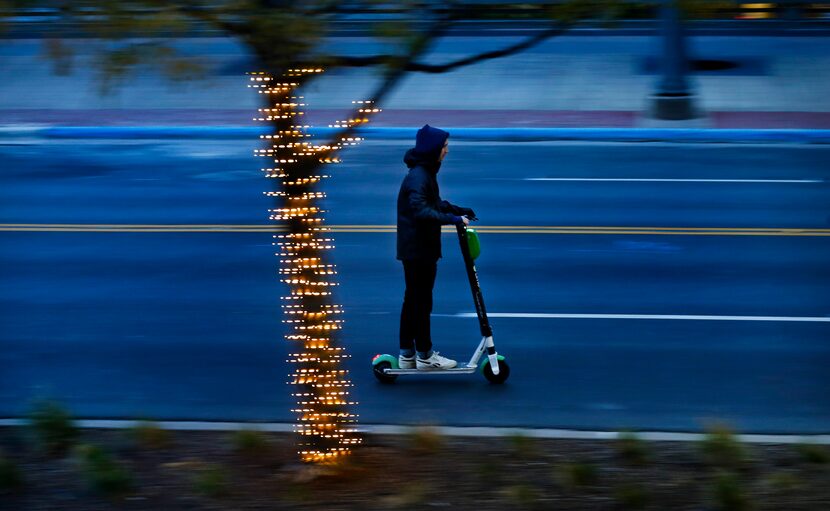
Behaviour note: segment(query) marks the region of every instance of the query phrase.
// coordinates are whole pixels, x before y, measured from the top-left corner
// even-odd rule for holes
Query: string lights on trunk
[[[274,236],[280,263],[279,275],[288,293],[282,297],[283,321],[287,327],[285,338],[289,345],[289,362],[292,368],[290,384],[295,387],[298,445],[300,458],[305,462],[330,463],[348,454],[362,441],[356,431],[357,417],[349,390],[353,385],[343,363],[348,356],[338,341],[343,324],[343,309],[334,299],[337,272],[327,253],[335,247],[320,206],[326,194],[316,189],[327,176],[320,172],[324,165],[341,163],[336,154],[345,147],[356,145],[363,139],[345,133],[351,128],[368,123],[370,116],[380,112],[371,101],[357,101],[350,119],[334,123],[331,127],[343,128],[343,134],[324,144],[316,145],[308,132],[309,126],[299,122],[304,117],[302,97],[294,94],[302,85],[323,71],[319,68],[290,69],[278,79],[264,72],[250,73],[250,86],[262,95],[268,108],[261,108],[255,120],[272,125],[272,134],[259,137],[269,145],[254,152],[256,156],[269,158],[274,164],[261,170],[268,179],[280,180],[265,195],[273,198],[276,206],[268,211],[270,220],[279,223],[284,233]]]

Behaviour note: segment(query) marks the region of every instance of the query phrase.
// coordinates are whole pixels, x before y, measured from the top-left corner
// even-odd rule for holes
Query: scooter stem
[[[487,317],[486,311],[473,259],[472,259],[467,238],[467,227],[461,223],[456,225],[461,250],[476,311],[482,336],[487,337],[492,337],[493,333]]]

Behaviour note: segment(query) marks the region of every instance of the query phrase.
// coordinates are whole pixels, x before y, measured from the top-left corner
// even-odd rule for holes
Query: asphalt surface
[[[439,177],[445,199],[474,208],[481,219],[483,254],[477,264],[498,347],[514,371],[505,386],[489,386],[481,376],[404,376],[392,387],[375,383],[368,360],[376,353],[395,351],[402,278],[391,232],[337,232],[334,256],[341,275],[337,296],[347,309],[343,343],[348,347],[358,413],[364,422],[623,429],[698,430],[711,421],[727,421],[744,432],[827,433],[830,422],[830,266],[830,191],[826,147],[639,144],[455,143]],[[292,404],[280,315],[277,264],[269,232],[181,232],[181,225],[266,225],[267,185],[252,154],[256,142],[52,142],[0,146],[0,416],[20,417],[37,397],[59,398],[81,417],[290,421]],[[345,154],[326,185],[331,225],[392,225],[405,145],[372,141]],[[454,236],[447,234],[437,283],[433,327],[437,348],[448,356],[466,360],[479,339],[473,309]],[[564,234],[544,228],[582,226],[587,234]],[[106,232],[81,232],[84,225],[116,225]],[[152,225],[148,233],[127,225]]]

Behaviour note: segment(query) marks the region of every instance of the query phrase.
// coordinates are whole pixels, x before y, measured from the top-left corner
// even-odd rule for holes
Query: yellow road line
[[[830,236],[830,229],[774,228],[683,227],[639,227],[617,226],[475,226],[479,232],[491,234],[573,234],[618,235],[745,236]],[[187,224],[0,224],[0,232],[123,232],[170,233],[174,232],[195,233],[229,233],[284,232],[286,227],[278,225]],[[393,225],[355,225],[346,224],[327,226],[335,233],[394,233],[397,228]],[[443,232],[454,232],[454,228],[446,225]]]

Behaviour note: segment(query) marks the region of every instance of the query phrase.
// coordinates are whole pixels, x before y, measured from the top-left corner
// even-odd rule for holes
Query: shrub
[[[427,500],[427,494],[423,484],[411,483],[398,489],[397,493],[381,497],[379,501],[381,508],[400,509],[409,509],[422,504]]]
[[[497,484],[501,480],[500,478],[502,467],[499,463],[491,460],[485,460],[478,465],[476,471],[480,481],[485,484]]]
[[[100,447],[93,445],[83,444],[76,447],[75,452],[77,460],[88,486],[93,490],[110,496],[123,494],[128,492],[132,485],[131,477],[125,469],[112,458],[110,454]]]
[[[310,490],[308,485],[304,483],[290,482],[281,487],[281,496],[287,500],[296,503],[308,502],[312,497],[312,493]],[[379,498],[382,503],[387,499],[391,499],[394,497]],[[390,503],[390,507],[400,507]]]
[[[444,444],[445,440],[438,431],[433,428],[417,428],[412,431],[409,437],[411,449],[415,452],[421,454],[434,454],[440,451]]]
[[[226,471],[220,465],[211,465],[197,473],[194,480],[194,489],[200,494],[208,497],[215,498],[220,497],[228,493],[228,483]]]
[[[35,404],[29,416],[29,423],[39,448],[50,455],[62,455],[74,444],[78,436],[78,430],[68,411],[58,404],[50,401],[43,401]]]
[[[136,423],[131,429],[131,435],[138,446],[149,449],[162,449],[168,447],[171,443],[171,433],[160,426],[157,422],[144,420]]]
[[[74,452],[73,452],[75,459],[82,468],[87,468],[96,466],[107,463],[110,459],[109,455],[101,447],[90,444],[80,444],[75,447]]]
[[[766,484],[773,492],[780,494],[787,494],[799,489],[803,484],[801,480],[794,474],[789,472],[776,472],[766,478]]]
[[[727,472],[722,472],[716,475],[713,487],[713,495],[715,503],[717,509],[723,511],[743,511],[751,509],[750,501],[743,491],[738,476],[733,473]]]
[[[233,433],[232,441],[234,450],[238,453],[248,456],[264,455],[269,450],[270,446],[268,439],[262,432],[254,430],[240,430]]]
[[[746,452],[744,447],[730,430],[725,427],[717,427],[708,431],[705,437],[700,444],[700,449],[707,464],[714,467],[729,469],[740,468],[746,461]]]
[[[617,454],[624,462],[634,465],[643,465],[647,463],[649,458],[649,453],[646,445],[635,433],[626,432],[619,435],[615,445]]]
[[[598,471],[596,465],[589,463],[580,461],[566,464],[560,467],[560,478],[562,483],[566,488],[571,489],[588,486],[597,482],[598,478]]]
[[[643,485],[637,484],[625,484],[615,488],[614,497],[617,504],[621,509],[632,510],[637,510],[645,508],[649,501],[649,493]]]
[[[533,439],[521,433],[517,432],[508,436],[508,440],[511,446],[514,455],[519,458],[528,458],[532,456],[535,450],[535,443]]]
[[[538,506],[541,495],[538,489],[528,484],[516,484],[506,487],[504,490],[506,497],[516,506],[522,508],[532,508]]]
[[[23,484],[23,480],[20,471],[13,461],[7,458],[0,452],[0,494],[11,492],[20,488]]]
[[[804,461],[815,464],[827,464],[830,460],[830,451],[825,447],[821,445],[812,443],[802,443],[797,446],[797,450]]]

